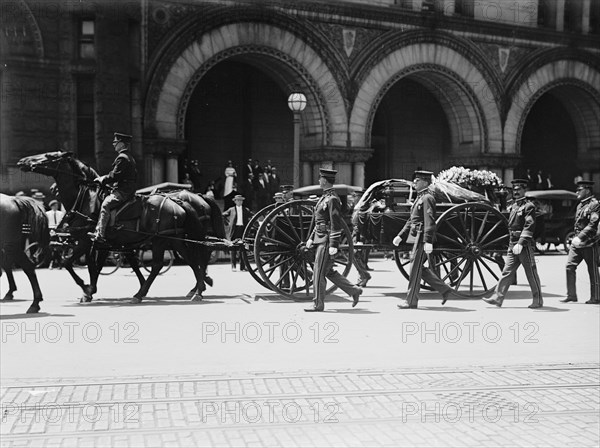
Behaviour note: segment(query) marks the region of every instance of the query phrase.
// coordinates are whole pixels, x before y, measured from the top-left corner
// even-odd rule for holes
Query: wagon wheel
[[[315,225],[314,214],[315,202],[308,200],[296,200],[278,206],[267,215],[258,230],[254,247],[254,254],[258,272],[269,289],[290,298],[299,299],[313,298],[313,272],[315,249],[307,250],[305,244]],[[342,235],[338,253],[334,259],[334,268],[344,276],[347,276],[352,267],[353,244],[350,231],[346,223],[342,221]],[[327,295],[336,289],[335,285],[328,284]]]
[[[35,268],[40,268],[46,265],[50,260],[50,254],[48,249],[42,246],[37,242],[32,242],[25,247],[24,251],[26,255],[33,264]]]
[[[264,281],[261,276],[257,271],[257,267],[254,256],[254,243],[260,224],[264,221],[265,217],[279,204],[271,204],[257,212],[250,220],[247,224],[244,231],[242,239],[243,243],[243,250],[241,250],[241,257],[248,271],[255,280],[265,288],[269,289],[269,287]]]
[[[436,271],[442,280],[451,285],[459,296],[466,297],[481,297],[493,289],[499,280],[504,262],[502,256],[508,245],[508,226],[507,219],[496,209],[486,204],[480,203],[467,203],[455,206],[443,213],[437,220],[437,242],[431,268]]]

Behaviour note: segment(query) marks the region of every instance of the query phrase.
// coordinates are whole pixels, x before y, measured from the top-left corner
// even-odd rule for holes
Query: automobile
[[[562,243],[565,251],[569,250],[571,240],[574,236],[574,222],[576,209],[578,202],[576,193],[567,190],[557,189],[552,190],[536,190],[526,192],[526,197],[530,198],[536,205],[536,232],[535,236],[537,249],[542,253],[546,252],[552,243],[557,248]]]

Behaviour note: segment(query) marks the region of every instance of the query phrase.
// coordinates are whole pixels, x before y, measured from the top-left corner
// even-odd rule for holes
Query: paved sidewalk
[[[600,443],[600,370],[598,365],[553,366],[433,370],[423,369],[251,374],[170,378],[100,378],[83,382],[43,379],[37,383],[3,385],[1,403],[3,415],[0,427],[1,447],[74,446],[298,446],[553,446],[594,447]]]

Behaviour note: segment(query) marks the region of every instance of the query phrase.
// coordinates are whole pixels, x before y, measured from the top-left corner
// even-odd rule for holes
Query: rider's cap
[[[32,198],[37,199],[44,199],[45,197],[44,193],[37,191],[32,196]]]
[[[50,201],[49,204],[50,207],[56,204],[56,205],[60,205],[59,204],[58,200],[54,199]]]
[[[414,179],[422,179],[431,182],[431,179],[433,175],[433,172],[424,170],[418,170],[414,172],[413,180]]]
[[[282,192],[278,192],[274,194],[273,198],[276,199],[282,199],[284,198],[284,194]]]
[[[294,187],[293,185],[281,185],[280,188],[283,193],[291,191],[295,188]]]
[[[578,186],[586,188],[589,188],[593,186],[595,182],[590,180],[581,180],[577,182],[577,184]]]
[[[114,138],[113,143],[120,142],[122,142],[128,144],[131,142],[133,136],[117,132],[114,133]]]
[[[319,175],[329,181],[333,182],[335,179],[337,172],[337,170],[323,168],[319,168]]]
[[[527,179],[517,178],[518,179],[513,179],[511,182],[513,186],[513,188],[524,187],[526,188],[528,185],[528,181]]]
[[[243,195],[238,195],[240,194],[236,195],[233,197],[233,201],[234,200],[240,199],[243,200],[245,199]]]

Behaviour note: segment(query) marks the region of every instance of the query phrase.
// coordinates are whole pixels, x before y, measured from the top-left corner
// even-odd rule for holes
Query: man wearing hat
[[[428,267],[424,267],[424,263],[432,252],[435,240],[436,226],[436,201],[429,187],[432,180],[433,172],[420,170],[414,172],[414,187],[417,192],[417,197],[411,208],[410,217],[403,228],[393,240],[393,244],[398,246],[411,235],[415,238],[412,254],[413,258],[409,279],[409,284],[406,301],[398,304],[398,308],[417,308],[419,299],[418,295],[420,287],[421,278],[441,294],[443,298],[442,304],[446,302],[453,290],[439,278],[439,276]],[[428,263],[431,267],[431,259]]]
[[[110,211],[129,199],[134,196],[136,189],[137,173],[136,162],[129,150],[132,136],[116,132],[114,132],[113,147],[118,154],[113,163],[111,171],[106,175],[96,178],[95,181],[101,184],[108,184],[112,186],[112,192],[106,196],[102,204],[95,232],[90,234],[93,241],[104,243],[106,227],[110,216]]]
[[[580,202],[577,207],[574,226],[575,236],[572,241],[569,249],[568,260],[566,266],[567,288],[567,297],[560,302],[577,302],[576,285],[576,269],[583,259],[587,265],[590,283],[590,299],[585,303],[590,304],[600,304],[600,276],[598,263],[599,257],[599,241],[598,230],[600,210],[600,203],[592,194],[593,181],[581,180],[577,182],[577,196]]]
[[[348,198],[348,211],[350,215],[352,224],[352,236],[354,248],[353,264],[359,275],[357,285],[361,287],[365,287],[372,276],[369,274],[367,265],[370,248],[364,248],[361,239],[361,229],[358,212],[355,214],[356,207],[365,190],[361,189],[352,193]]]
[[[523,265],[533,296],[533,302],[528,307],[534,309],[543,307],[543,300],[540,281],[534,257],[534,236],[536,216],[534,203],[524,196],[528,186],[528,179],[516,179],[512,180],[513,188],[513,202],[509,209],[510,214],[508,222],[509,232],[509,245],[507,255],[507,261],[502,272],[500,280],[491,298],[482,298],[488,303],[501,307],[506,294],[520,264]]]
[[[354,308],[358,302],[363,289],[351,283],[343,276],[333,269],[333,258],[337,254],[342,232],[341,202],[333,187],[337,170],[320,168],[319,184],[323,191],[323,195],[317,202],[314,210],[315,226],[306,243],[306,248],[310,249],[314,244],[316,249],[313,280],[314,292],[314,306],[304,310],[308,312],[317,312],[324,311],[324,302],[326,291],[326,278],[352,297]]]
[[[48,226],[50,230],[55,230],[58,226],[65,214],[64,212],[60,210],[60,204],[58,200],[52,199],[49,204],[50,210],[46,212],[48,220]]]
[[[227,238],[231,241],[242,238],[246,226],[253,214],[248,208],[243,206],[244,196],[238,194],[234,196],[233,201],[235,205],[226,210],[223,215],[227,220],[226,234]],[[231,251],[231,266],[233,271],[236,270],[238,254],[237,255],[237,250],[232,248]],[[243,258],[240,257],[240,270],[246,270],[246,266],[244,265]]]
[[[294,186],[292,185],[282,185],[280,188],[282,193],[283,193],[284,198],[284,202],[288,202],[292,200],[293,200],[293,194]]]

